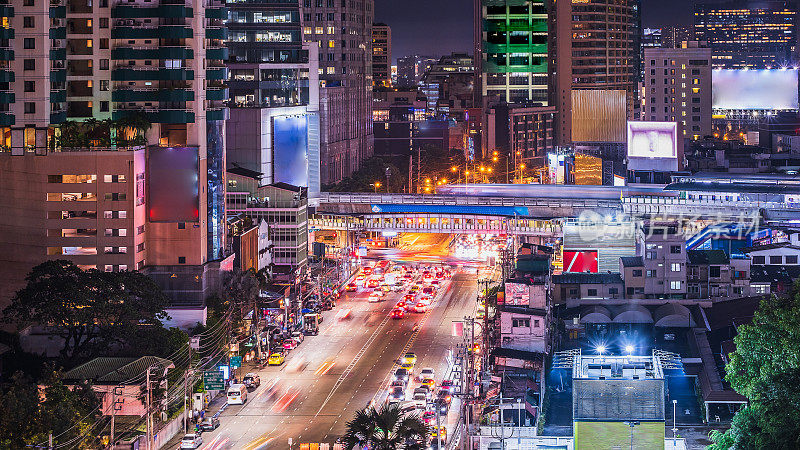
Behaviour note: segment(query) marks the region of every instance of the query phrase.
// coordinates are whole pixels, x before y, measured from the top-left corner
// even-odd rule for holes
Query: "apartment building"
[[[320,105],[320,136],[321,184],[336,183],[349,176],[360,167],[363,161],[373,155],[372,102],[372,27],[374,11],[373,0],[302,0],[303,41],[318,45],[319,51]]]
[[[3,145],[0,150],[0,188],[4,193],[0,206],[11,213],[0,219],[3,287],[6,299],[32,266],[47,259],[68,258],[82,267],[104,270],[142,270],[152,276],[176,304],[200,306],[214,287],[220,259],[224,258],[224,192],[226,95],[223,41],[226,35],[222,22],[227,13],[220,1],[102,1],[82,0],[39,2],[20,0],[0,8],[6,18],[4,80]]]
[[[750,260],[746,258],[733,258],[729,256],[722,250],[688,250],[687,255],[687,297],[694,299],[745,297],[751,295],[750,280]]]
[[[372,60],[373,86],[378,87],[391,87],[392,44],[392,39],[391,28],[387,25],[383,23],[376,23],[372,25]]]
[[[712,88],[711,49],[704,44],[696,41],[684,42],[680,48],[649,48],[644,50],[644,77],[641,98],[641,112],[643,120],[678,122],[679,132],[683,137],[698,140],[712,133]]]

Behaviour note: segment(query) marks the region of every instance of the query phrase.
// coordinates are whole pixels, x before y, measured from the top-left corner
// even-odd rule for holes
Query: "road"
[[[433,308],[424,314],[409,313],[403,320],[389,319],[389,313],[402,294],[390,293],[382,303],[367,303],[367,292],[346,295],[335,310],[326,312],[319,336],[308,336],[299,347],[291,352],[283,366],[266,368],[260,371],[262,385],[251,393],[246,405],[229,405],[220,416],[221,426],[216,431],[204,433],[204,449],[258,449],[287,448],[288,437],[295,443],[308,442],[332,443],[344,433],[347,421],[372,400],[383,401],[396,360],[404,353],[410,350],[418,355],[417,368],[432,367],[437,371],[437,382],[447,370],[447,354],[461,338],[451,336],[452,322],[475,313],[476,275],[472,269],[456,272]],[[342,309],[351,309],[350,318],[340,321],[334,316]],[[451,411],[450,422],[455,420],[456,411]]]

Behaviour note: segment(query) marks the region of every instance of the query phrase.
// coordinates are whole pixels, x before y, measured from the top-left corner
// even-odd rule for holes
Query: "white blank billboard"
[[[627,126],[627,144],[628,168],[634,170],[676,171],[678,164],[678,131],[676,122],[660,122],[628,121]]]
[[[717,69],[712,71],[712,108],[720,110],[791,110],[798,109],[798,69],[774,69],[754,70],[732,69]]]

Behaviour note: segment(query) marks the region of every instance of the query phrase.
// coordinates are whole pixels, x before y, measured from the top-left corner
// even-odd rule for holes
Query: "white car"
[[[190,433],[192,434],[186,434],[182,439],[180,445],[180,449],[197,449],[203,444],[203,440],[200,434]]]
[[[372,303],[373,302],[380,302],[382,299],[382,293],[379,291],[375,291],[370,294],[368,298],[368,302]]]
[[[418,376],[419,381],[420,380],[429,379],[433,379],[435,378],[434,374],[435,374],[434,368],[423,368],[420,372]]]

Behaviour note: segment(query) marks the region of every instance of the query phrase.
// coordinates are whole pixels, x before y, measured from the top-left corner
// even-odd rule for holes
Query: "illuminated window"
[[[700,90],[700,88],[692,88],[692,92],[695,94],[698,94]]]
[[[335,41],[333,40],[329,40],[328,43],[328,47],[330,48],[334,48],[335,46]]]
[[[323,34],[323,27],[319,26],[317,27],[315,27],[315,34]]]
[[[335,74],[335,67],[327,67],[326,72],[328,74]]]
[[[335,27],[331,26],[328,26],[327,29],[327,34],[335,34]]]
[[[309,26],[305,27],[303,32],[308,35],[312,34],[312,27],[307,27]]]

